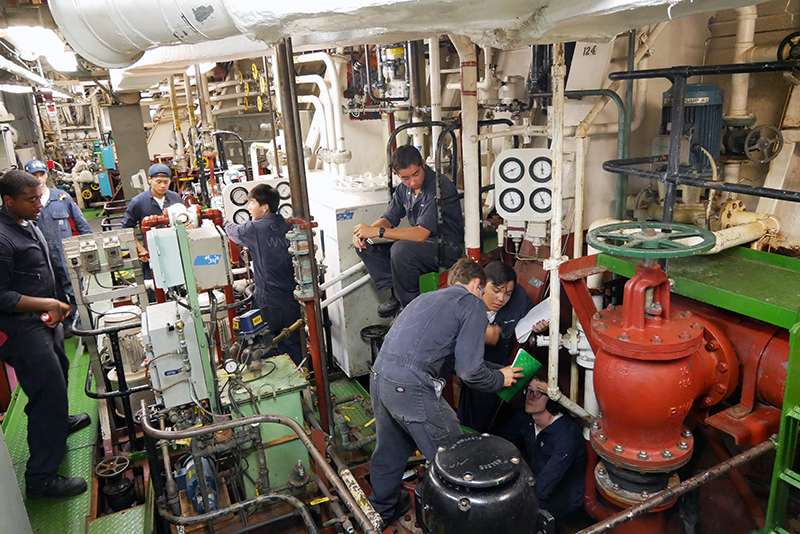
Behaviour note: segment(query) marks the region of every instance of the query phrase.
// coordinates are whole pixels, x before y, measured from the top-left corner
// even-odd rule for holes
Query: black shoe
[[[379,305],[377,309],[378,316],[382,318],[386,318],[393,317],[397,312],[400,307],[400,303],[398,299],[393,295],[387,300],[387,301]]]
[[[411,505],[411,498],[409,492],[402,488],[400,494],[398,501],[395,506],[394,512],[390,516],[386,517],[382,516],[383,527],[384,529],[388,527],[393,523],[409,512]]]
[[[86,413],[83,413],[75,415],[68,415],[68,434],[71,434],[88,426],[91,422],[90,416]]]
[[[63,498],[78,495],[84,492],[87,488],[87,483],[83,478],[75,477],[68,478],[57,474],[50,482],[35,486],[28,486],[26,489],[27,499],[54,498]]]

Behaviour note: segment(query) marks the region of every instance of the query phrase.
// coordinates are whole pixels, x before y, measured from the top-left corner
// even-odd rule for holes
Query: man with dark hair
[[[443,228],[439,228],[436,199],[436,174],[425,165],[418,150],[412,146],[401,146],[396,149],[392,156],[392,168],[402,182],[396,189],[387,209],[381,218],[371,225],[359,224],[355,226],[353,242],[378,291],[392,290],[392,298],[378,307],[378,315],[382,317],[393,317],[399,308],[406,305],[419,295],[419,277],[423,274],[437,271],[439,267],[448,268],[461,256],[464,236],[463,219],[459,201],[446,202],[459,194],[452,182],[443,176],[438,177],[441,197],[445,203],[442,207]],[[394,243],[369,244],[366,240],[375,238],[392,239]],[[438,237],[442,233],[445,243],[443,257],[439,257]],[[396,228],[404,217],[408,218],[411,228]]]
[[[65,453],[67,434],[86,426],[90,423],[89,415],[68,416],[67,381],[69,362],[64,349],[61,321],[70,313],[69,305],[56,299],[56,281],[50,264],[47,245],[43,236],[33,222],[39,217],[42,207],[39,180],[22,170],[12,170],[0,177],[0,195],[3,199],[0,214],[0,330],[7,338],[0,346],[0,359],[13,367],[20,384],[28,399],[25,411],[28,417],[28,444],[30,453],[25,474],[27,497],[32,498],[74,496],[86,490],[86,481],[81,478],[66,478],[57,473]]]
[[[485,266],[486,280],[485,291],[482,297],[489,325],[486,330],[484,360],[503,366],[509,364],[512,357],[511,353],[516,340],[515,333],[517,322],[521,319],[533,308],[533,304],[522,286],[517,284],[517,276],[512,267],[500,261],[494,261]],[[461,424],[480,432],[488,432],[493,425],[501,400],[497,395],[474,390],[466,385],[461,385],[458,407],[458,416]],[[535,333],[544,330],[548,325],[548,321],[541,321],[534,326]]]
[[[254,269],[255,287],[253,298],[253,308],[260,308],[273,335],[279,334],[283,329],[292,325],[301,316],[300,305],[294,298],[295,281],[292,259],[286,234],[292,227],[278,212],[280,197],[276,189],[267,184],[259,184],[250,191],[248,209],[253,219],[241,225],[225,221],[224,229],[232,241],[238,245],[247,247],[252,257]],[[302,360],[302,354],[299,331],[295,330],[289,337],[278,344],[279,351],[289,355],[298,366]]]
[[[525,411],[517,414],[507,425],[501,435],[513,442],[524,445],[536,483],[536,490],[540,508],[548,511],[556,518],[561,518],[581,508],[583,504],[587,458],[585,443],[581,430],[568,415],[562,415],[560,405],[547,396],[547,374],[539,370],[523,391],[525,398]]]
[[[409,494],[401,489],[402,476],[409,456],[418,448],[428,460],[432,460],[438,447],[461,435],[462,431],[455,413],[442,397],[445,382],[454,371],[463,382],[481,391],[496,391],[515,382],[521,369],[484,363],[482,341],[487,324],[486,315],[480,298],[485,277],[483,270],[478,264],[468,259],[461,259],[450,269],[447,288],[419,296],[403,309],[387,335],[372,371],[370,389],[376,421],[377,444],[371,460],[371,503],[387,526],[407,511],[410,504]]]

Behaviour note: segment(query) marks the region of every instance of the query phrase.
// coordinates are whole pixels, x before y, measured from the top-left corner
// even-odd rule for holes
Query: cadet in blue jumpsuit
[[[503,366],[509,364],[512,359],[512,350],[516,341],[515,330],[518,321],[522,318],[533,308],[533,304],[522,286],[517,285],[517,275],[511,266],[499,261],[494,261],[485,266],[486,284],[482,299],[484,303],[489,324],[486,330],[484,360]],[[496,394],[477,391],[466,385],[461,385],[458,409],[458,416],[461,424],[480,432],[488,432],[502,400]],[[544,330],[548,325],[548,321],[542,321],[533,327],[536,332]]]
[[[261,309],[273,335],[279,334],[281,330],[292,325],[301,316],[300,305],[294,298],[293,292],[296,285],[291,255],[288,250],[289,246],[286,234],[292,227],[278,212],[280,197],[278,192],[272,187],[266,184],[259,184],[252,189],[249,196],[250,201],[248,207],[253,220],[240,225],[225,221],[224,228],[228,236],[238,245],[247,247],[251,254],[255,273],[255,289],[253,297],[253,307]],[[302,354],[299,331],[295,330],[290,337],[279,343],[278,347],[281,352],[288,354],[298,366],[302,360]]]
[[[524,443],[530,466],[536,482],[536,491],[540,508],[548,511],[556,518],[561,518],[583,507],[587,457],[585,441],[581,430],[568,415],[562,415],[558,403],[549,399],[547,392],[546,374],[539,372],[525,388],[525,411],[519,413],[510,421],[501,434],[512,442]]]
[[[409,495],[401,490],[402,476],[408,457],[418,448],[426,458],[433,460],[438,447],[461,435],[462,431],[455,413],[441,395],[446,381],[454,371],[463,382],[481,391],[496,391],[515,382],[520,369],[484,363],[483,340],[487,325],[486,315],[480,297],[485,278],[482,267],[469,259],[461,259],[450,270],[447,288],[419,296],[401,312],[386,337],[372,371],[370,389],[376,421],[377,444],[371,460],[370,478],[372,489],[370,501],[387,526],[408,509]]]
[[[50,261],[57,281],[57,291],[59,300],[70,304],[72,316],[76,315],[77,307],[73,289],[63,253],[62,240],[73,236],[69,219],[74,221],[75,227],[80,235],[89,234],[93,231],[78,207],[69,195],[60,189],[52,189],[47,186],[47,167],[41,160],[31,160],[25,164],[25,171],[31,174],[39,180],[42,190],[42,210],[37,222],[37,226],[44,236],[48,244]],[[71,326],[64,324],[65,335],[70,335]]]
[[[89,425],[89,415],[68,416],[67,375],[69,363],[64,350],[61,320],[69,314],[70,306],[56,299],[56,281],[50,264],[47,245],[42,234],[33,223],[41,212],[40,186],[36,178],[22,170],[12,170],[0,177],[0,195],[3,201],[0,216],[0,329],[8,338],[0,347],[0,359],[12,366],[23,390],[29,399],[25,409],[28,419],[28,444],[30,453],[25,475],[28,498],[65,497],[82,493],[87,487],[85,479],[58,476],[58,468],[65,454],[67,433]]]
[[[152,164],[148,171],[149,182],[150,188],[134,197],[129,203],[122,221],[122,228],[139,228],[143,219],[149,216],[163,214],[163,210],[174,204],[182,203],[181,195],[169,190],[172,174],[170,168],[163,164]],[[149,257],[144,243],[140,242],[137,237],[137,251],[142,264],[143,272],[145,279],[152,279],[152,274],[148,263]],[[148,295],[151,302],[155,302],[155,294],[152,290],[148,290]]]
[[[392,167],[399,176],[402,182],[396,189],[388,207],[382,218],[370,225],[362,224],[355,225],[353,242],[378,291],[393,289],[392,297],[378,308],[378,314],[382,317],[393,316],[400,306],[405,306],[419,295],[419,275],[451,267],[462,254],[464,227],[460,201],[447,202],[442,208],[443,229],[438,228],[435,173],[425,165],[418,150],[412,146],[401,146],[396,149],[392,156]],[[459,193],[450,180],[442,176],[438,178],[442,200],[454,197]],[[396,243],[372,245],[365,240],[378,237],[396,240]],[[438,235],[444,233],[445,246],[442,258],[438,258]],[[403,217],[407,217],[412,228],[397,228]]]

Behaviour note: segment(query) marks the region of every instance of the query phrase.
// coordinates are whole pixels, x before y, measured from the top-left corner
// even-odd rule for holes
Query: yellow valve
[[[315,499],[308,503],[309,506],[313,506],[327,502],[330,500],[328,497],[320,497],[322,498]]]
[[[91,190],[87,189],[88,190],[83,190],[81,194],[82,197],[87,200],[91,199],[93,196],[93,194]]]
[[[262,97],[259,95],[257,98],[257,108],[259,112],[261,112],[263,107]]]
[[[99,184],[91,183],[90,186],[91,189],[95,191],[97,191],[100,189],[100,185]]]
[[[367,428],[368,427],[375,422],[375,418],[373,418],[365,424],[363,428]]]
[[[239,71],[238,69],[237,74],[237,80],[241,83],[243,80],[243,75],[240,69]]]
[[[259,84],[260,92],[265,94],[267,90],[266,86],[266,82],[264,76],[259,76],[258,80]]]
[[[344,415],[344,419],[345,418],[347,422],[351,422],[351,419],[346,415]]]
[[[246,112],[249,108],[249,103],[247,98],[244,98],[244,103],[243,101],[244,109]]]
[[[255,63],[252,63],[251,68],[252,66],[252,71],[253,77],[254,79],[258,79],[258,69]]]
[[[244,82],[244,91],[245,95],[249,94],[249,82]]]

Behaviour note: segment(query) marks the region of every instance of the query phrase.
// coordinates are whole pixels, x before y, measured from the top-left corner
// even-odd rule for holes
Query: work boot
[[[377,309],[378,316],[382,318],[386,318],[393,317],[397,312],[400,307],[400,303],[398,299],[393,295],[387,300],[387,301],[379,305]]]
[[[56,498],[63,498],[78,495],[84,492],[87,488],[87,483],[83,478],[75,477],[66,477],[57,474],[51,481],[42,484],[26,487],[27,499]]]
[[[403,489],[401,491],[393,512],[390,516],[385,517],[381,517],[384,530],[392,524],[410,511],[412,501],[409,492]]]
[[[68,434],[71,434],[88,426],[91,422],[90,416],[86,413],[83,413],[75,415],[68,415]]]

